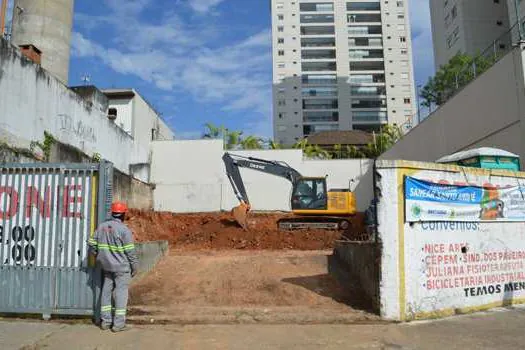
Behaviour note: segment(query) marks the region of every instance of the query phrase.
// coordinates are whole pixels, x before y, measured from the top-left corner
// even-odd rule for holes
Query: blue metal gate
[[[100,287],[100,271],[94,268],[88,258],[86,242],[99,223],[107,218],[111,201],[112,164],[105,162],[96,164],[0,164],[0,313],[41,313],[46,317],[55,314],[91,315],[96,308]]]

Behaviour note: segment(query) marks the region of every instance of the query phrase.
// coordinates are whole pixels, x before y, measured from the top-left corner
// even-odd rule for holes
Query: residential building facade
[[[274,140],[284,144],[292,144],[298,140],[320,131],[341,130],[377,130],[386,123],[401,125],[412,118],[416,111],[408,5],[408,0],[390,1],[380,0],[271,0],[272,14],[273,78],[273,108]]]
[[[490,47],[495,53],[507,51],[511,39],[502,37],[510,28],[509,23],[515,23],[509,20],[509,11],[506,0],[430,0],[430,8],[435,64],[436,70],[445,64],[455,55],[460,52],[472,55],[480,54]]]
[[[523,41],[525,37],[525,1],[521,0],[507,0],[508,13],[510,26],[512,27],[512,39],[514,43],[521,39]],[[518,28],[517,18],[520,18],[520,27]],[[522,30],[522,34],[520,38],[518,29]]]

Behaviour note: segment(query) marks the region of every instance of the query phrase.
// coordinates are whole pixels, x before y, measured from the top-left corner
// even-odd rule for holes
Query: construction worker
[[[128,299],[128,287],[132,277],[136,276],[138,265],[138,259],[136,254],[131,232],[123,222],[124,222],[127,211],[127,204],[120,202],[114,202],[111,208],[112,218],[106,221],[99,226],[94,235],[88,242],[92,254],[96,255],[96,260],[102,269],[104,278],[101,296],[101,318],[100,329],[105,330],[111,329],[114,333],[129,329],[126,325],[126,311]],[[112,316],[112,297],[114,291],[114,319]]]

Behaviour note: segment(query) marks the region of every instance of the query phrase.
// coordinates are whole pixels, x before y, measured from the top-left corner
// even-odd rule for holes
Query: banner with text
[[[501,188],[493,187],[465,186],[435,183],[406,176],[404,183],[405,209],[406,222],[441,221],[476,222],[481,221],[525,221],[525,187],[517,185]]]

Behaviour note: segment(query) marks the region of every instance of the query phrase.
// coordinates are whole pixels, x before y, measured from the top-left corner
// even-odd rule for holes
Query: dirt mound
[[[245,231],[237,225],[229,212],[211,213],[179,214],[161,212],[130,210],[128,224],[133,233],[136,241],[167,240],[172,248],[179,249],[249,249],[253,250],[264,249],[281,249],[314,250],[328,249],[333,247],[333,242],[341,237],[343,232],[327,230],[308,230],[282,231],[278,229],[277,224],[278,220],[290,216],[290,214],[262,213],[251,213],[249,221],[250,230]],[[364,230],[362,224],[362,215],[358,215],[353,221],[351,232],[344,233],[345,236],[360,235]]]

